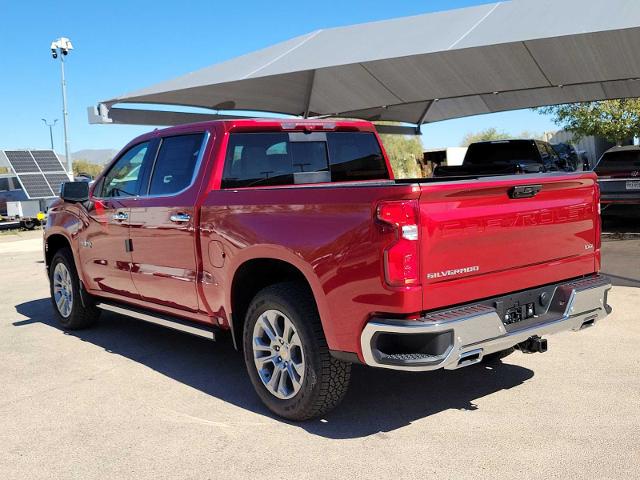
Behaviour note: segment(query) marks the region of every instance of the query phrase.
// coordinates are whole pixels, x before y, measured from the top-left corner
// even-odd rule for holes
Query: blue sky
[[[120,148],[134,136],[147,131],[150,127],[91,125],[87,122],[86,107],[99,101],[241,55],[316,29],[418,14],[485,3],[477,0],[388,1],[368,0],[309,2],[279,0],[275,2],[244,0],[233,2],[199,1],[170,2],[166,1],[116,0],[101,2],[69,0],[65,2],[0,0],[3,52],[0,58],[0,148],[48,148],[50,135],[40,118],[60,119],[54,130],[56,151],[63,152],[59,61],[51,59],[49,48],[51,41],[61,36],[69,36],[75,47],[66,62],[69,103],[71,151],[89,148]],[[523,131],[540,132],[558,129],[546,118],[527,110],[460,119],[424,126],[422,139],[425,147],[456,146],[467,132],[493,127],[516,135]]]

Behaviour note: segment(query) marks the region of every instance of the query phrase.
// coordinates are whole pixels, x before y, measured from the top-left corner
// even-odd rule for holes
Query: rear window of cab
[[[363,132],[293,132],[289,133],[276,132],[272,133],[230,133],[221,188],[238,188],[258,186],[274,186],[347,181],[389,179],[389,175],[385,161],[376,137],[373,133]]]
[[[640,169],[640,150],[622,150],[618,151],[608,152],[604,154],[594,169],[596,173],[613,172],[625,172]]]

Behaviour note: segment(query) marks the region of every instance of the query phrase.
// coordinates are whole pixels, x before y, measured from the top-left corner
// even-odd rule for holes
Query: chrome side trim
[[[476,363],[488,354],[507,349],[535,335],[543,336],[565,331],[577,331],[591,326],[608,315],[612,309],[606,304],[606,293],[612,287],[607,277],[597,276],[563,284],[559,288],[564,309],[557,317],[540,324],[508,332],[495,309],[484,305],[470,305],[447,311],[428,314],[421,320],[399,322],[392,320],[375,320],[366,324],[361,335],[361,347],[366,365],[389,369],[412,371],[425,371],[439,369],[455,369]],[[447,356],[436,363],[421,365],[392,365],[383,363],[377,359],[372,341],[378,332],[402,334],[419,334],[440,333],[453,330],[453,344]],[[477,356],[473,361],[466,361],[467,358]]]
[[[146,312],[136,309],[131,309],[124,306],[101,302],[96,304],[96,308],[128,316],[140,320],[165,327],[212,340],[215,340],[215,330],[213,327],[201,326],[197,324],[190,324],[180,319],[172,319],[169,317],[151,312]]]

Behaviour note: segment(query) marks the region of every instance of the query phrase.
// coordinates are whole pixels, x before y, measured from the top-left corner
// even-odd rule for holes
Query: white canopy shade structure
[[[272,112],[307,117],[350,117],[379,121],[398,121],[419,128],[421,124],[466,116],[556,104],[640,96],[640,2],[636,0],[513,0],[467,8],[318,31],[118,97],[103,101],[89,110],[90,122],[165,125],[232,116],[231,111]],[[211,114],[201,114],[117,108],[130,103],[200,107],[212,110]]]

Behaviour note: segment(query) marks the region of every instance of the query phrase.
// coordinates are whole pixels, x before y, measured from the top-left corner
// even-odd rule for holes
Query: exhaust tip
[[[458,367],[471,365],[480,362],[482,358],[482,349],[475,349],[477,350],[472,350],[461,354],[457,365]]]

